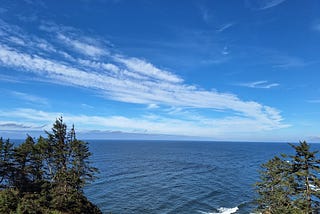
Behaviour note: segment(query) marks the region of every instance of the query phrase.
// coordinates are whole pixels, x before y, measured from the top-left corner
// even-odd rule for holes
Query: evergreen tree
[[[0,213],[7,214],[14,214],[17,208],[19,201],[19,196],[18,191],[15,190],[11,188],[7,188],[0,191]]]
[[[76,139],[74,125],[68,133],[67,128],[61,116],[55,122],[52,129],[52,133],[48,133],[47,148],[53,152],[47,158],[50,162],[48,166],[50,165],[53,177],[51,179],[53,184],[51,190],[52,201],[51,206],[59,210],[65,210],[66,207],[71,208],[78,209],[80,205],[85,199],[82,193],[82,189],[86,183],[90,181],[94,178],[94,174],[98,170],[95,168],[90,166],[89,158],[91,155],[87,143]]]
[[[91,166],[89,160],[91,155],[87,143],[76,139],[74,127],[68,132],[67,127],[60,116],[53,125],[52,132],[47,132],[49,138],[44,138],[40,136],[36,143],[32,137],[28,136],[24,142],[13,149],[13,144],[0,138],[0,213],[20,213],[29,214],[36,213],[77,214],[84,213],[101,214],[101,211],[84,196],[83,192],[83,188],[85,184],[93,179],[97,169]]]
[[[91,152],[89,150],[88,143],[77,139],[75,131],[73,126],[69,134],[70,148],[70,170],[72,178],[73,183],[73,187],[78,191],[82,191],[82,189],[87,182],[91,181],[95,178],[94,175],[98,170],[97,168],[91,166],[90,164],[89,157],[91,156]]]
[[[291,165],[286,161],[276,156],[270,160],[266,163],[262,165],[263,170],[260,171],[261,182],[256,183],[257,191],[260,196],[257,201],[259,205],[259,210],[262,211],[272,213],[293,213],[295,210],[292,204],[291,200],[291,196],[294,190],[293,183],[293,178],[290,174],[291,170]]]
[[[263,170],[260,173],[261,181],[256,184],[257,191],[259,195],[257,202],[259,206],[258,210],[264,213],[297,213],[305,214],[318,213],[320,198],[320,184],[319,180],[320,162],[316,157],[317,151],[310,152],[310,146],[304,141],[296,145],[290,144],[295,150],[295,155],[289,156],[283,154],[282,158],[275,157],[262,165]]]
[[[48,136],[47,144],[50,160],[51,168],[51,172],[50,176],[52,176],[51,180],[61,182],[64,180],[62,178],[67,170],[67,163],[68,145],[66,139],[67,131],[67,127],[65,123],[63,122],[63,118],[61,117],[56,120],[54,124],[53,123],[52,133],[48,132],[46,132]]]
[[[0,141],[0,189],[7,187],[8,187],[9,181],[10,178],[13,170],[13,164],[12,160],[13,154],[13,144],[11,144],[8,138],[5,142],[1,136]]]
[[[55,171],[53,170],[54,156],[53,151],[54,151],[53,147],[47,139],[40,136],[37,142],[36,146],[39,156],[39,157],[42,161],[43,179],[49,182],[53,182],[54,176]]]
[[[40,187],[42,179],[42,161],[39,156],[37,149],[36,151],[35,143],[32,137],[28,136],[24,143],[20,144],[18,147],[14,148],[13,158],[14,164],[14,172],[13,177],[11,180],[13,187],[18,189],[21,194],[28,192],[39,192],[41,188]]]
[[[294,198],[295,196],[295,204],[307,213],[312,213],[313,210],[319,209],[319,203],[320,199],[317,190],[319,190],[320,184],[318,175],[320,171],[319,162],[315,155],[316,155],[317,151],[310,152],[310,146],[304,141],[297,145],[290,144],[295,150],[296,154],[293,156],[291,156],[293,163],[292,169],[292,173],[295,178],[295,182],[296,184]]]

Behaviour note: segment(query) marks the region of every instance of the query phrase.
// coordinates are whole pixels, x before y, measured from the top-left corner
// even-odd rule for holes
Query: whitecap
[[[218,212],[209,212],[199,211],[200,213],[205,214],[232,214],[238,211],[239,209],[238,207],[230,208],[228,208],[222,207],[218,209]]]

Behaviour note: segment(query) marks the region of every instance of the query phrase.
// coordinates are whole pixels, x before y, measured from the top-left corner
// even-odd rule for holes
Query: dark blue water
[[[189,213],[250,213],[254,207],[253,201],[255,194],[253,184],[259,179],[258,171],[261,163],[265,162],[277,154],[284,153],[293,153],[292,147],[285,143],[253,143],[231,142],[180,142],[158,141],[90,141],[90,149],[93,154],[92,162],[101,170],[97,180],[86,187],[85,192],[89,199],[99,206],[104,213]],[[311,148],[320,147],[314,144]]]

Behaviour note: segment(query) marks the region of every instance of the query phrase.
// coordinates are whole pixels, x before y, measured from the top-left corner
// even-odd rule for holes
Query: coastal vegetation
[[[255,184],[259,197],[257,200],[258,206],[258,211],[267,214],[303,214],[320,213],[320,182],[319,178],[320,166],[320,161],[316,155],[319,151],[310,151],[310,145],[304,141],[297,145],[289,144],[295,151],[295,155],[286,155],[276,156],[262,165],[262,169],[260,172],[261,181]]]
[[[39,214],[43,213],[60,214],[77,214],[79,213],[98,214],[102,213],[97,206],[90,202],[85,196],[83,192],[83,187],[95,178],[96,168],[91,166],[89,159],[91,154],[87,143],[77,139],[74,126],[69,131],[61,116],[54,122],[51,132],[46,132],[47,138],[41,136],[37,139],[28,136],[23,143],[16,146],[8,140],[0,139],[0,213]]]
[[[29,136],[20,144],[16,145],[0,137],[0,213],[17,214],[80,214],[84,213],[91,214],[102,214],[101,210],[86,198],[83,191],[84,186],[89,182],[93,181],[98,169],[92,166],[90,160],[91,153],[86,142],[77,139],[75,130],[73,125],[69,131],[61,116],[55,122],[50,132],[46,132],[46,137],[40,136],[37,140]],[[311,214],[320,212],[320,160],[317,156],[318,151],[311,151],[310,145],[304,141],[297,144],[289,144],[294,150],[293,154],[284,154],[276,156],[261,166],[260,181],[255,184],[258,195],[257,202],[257,212],[265,214]]]

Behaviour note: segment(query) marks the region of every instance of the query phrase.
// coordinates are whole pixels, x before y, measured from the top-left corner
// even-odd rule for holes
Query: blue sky
[[[131,1],[127,0],[69,1],[4,1],[0,5],[0,135],[4,137],[17,138],[25,137],[27,133],[36,135],[50,128],[55,119],[62,115],[68,125],[74,123],[80,135],[87,138],[203,139],[210,140],[267,141],[296,141],[301,140],[316,141],[320,139],[319,121],[320,111],[319,61],[320,41],[320,2],[315,0],[304,1],[268,0],[249,0],[225,1],[193,0],[179,1],[149,0]]]

